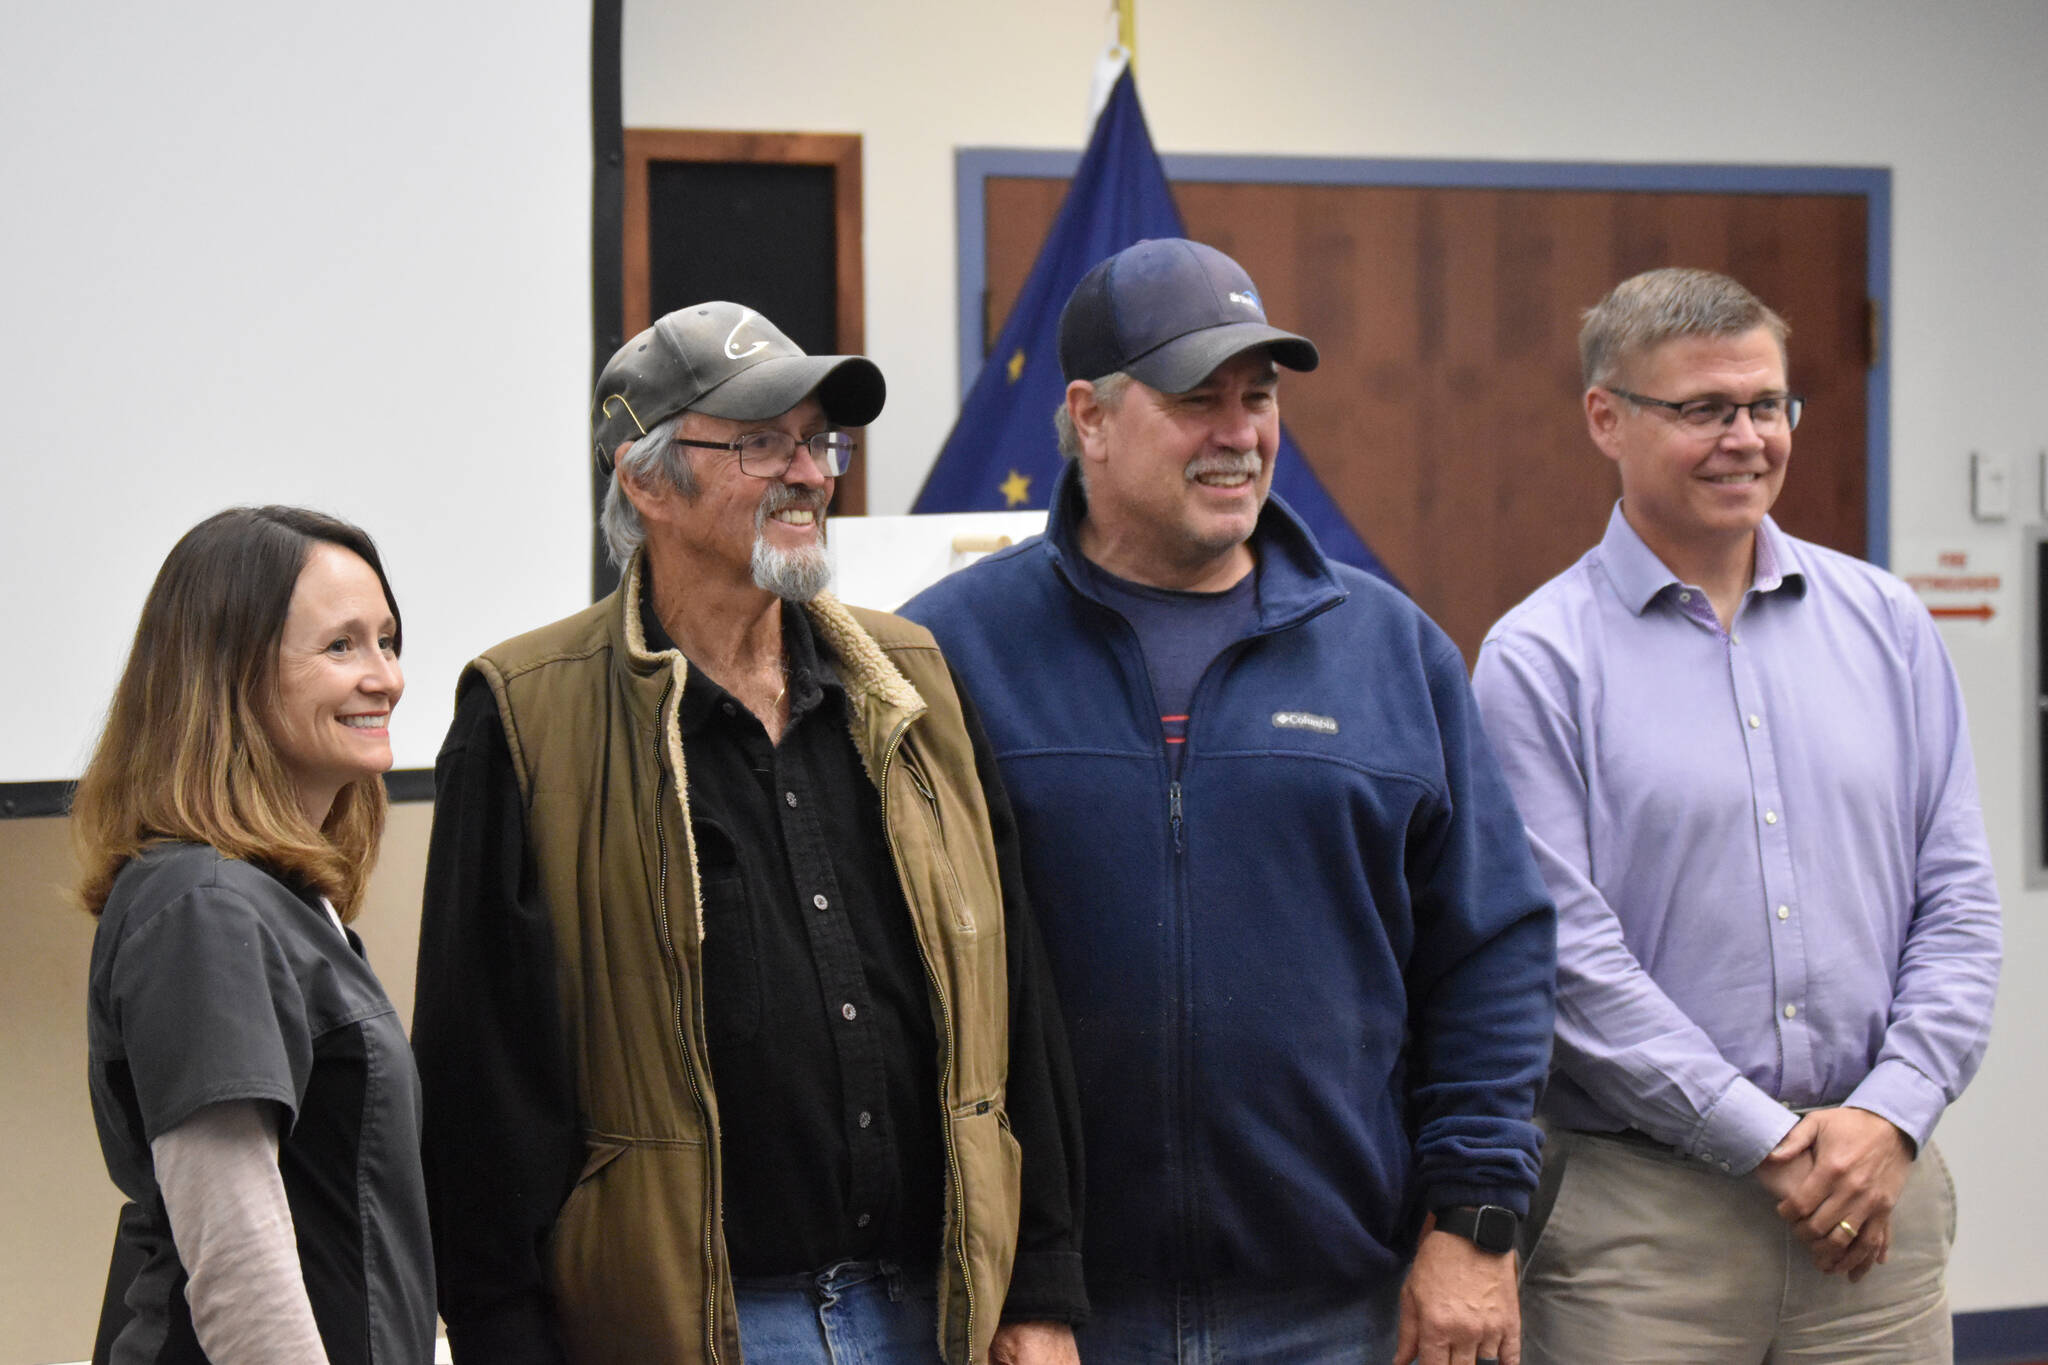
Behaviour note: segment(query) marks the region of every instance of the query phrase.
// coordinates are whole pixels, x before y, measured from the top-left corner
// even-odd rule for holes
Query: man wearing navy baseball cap
[[[1041,947],[1023,899],[1015,829],[981,730],[927,632],[899,618],[840,605],[825,591],[824,517],[831,491],[885,397],[881,372],[862,356],[808,356],[755,310],[716,301],[666,315],[609,360],[592,399],[594,453],[612,479],[600,520],[622,577],[619,591],[579,614],[491,648],[463,673],[454,725],[439,757],[413,1036],[425,1092],[425,1150],[442,1311],[458,1363],[568,1365],[871,1360],[1072,1365],[1071,1322],[1086,1311],[1078,1248],[1079,1156],[1072,1076]]]
[[[1146,240],[1099,264],[1077,286],[1060,319],[1060,359],[1069,385],[1054,422],[1068,464],[1055,488],[1047,533],[941,581],[903,609],[930,628],[980,706],[1023,833],[1027,888],[1046,939],[1074,1053],[1090,1169],[1084,1226],[1092,1316],[1078,1336],[1089,1365],[1159,1360],[1514,1362],[1519,1356],[1512,1244],[1539,1170],[1532,1112],[1551,1040],[1555,917],[1475,712],[1459,651],[1397,590],[1324,556],[1303,524],[1269,491],[1279,439],[1279,372],[1315,369],[1314,344],[1269,324],[1254,283],[1229,256],[1191,240]]]

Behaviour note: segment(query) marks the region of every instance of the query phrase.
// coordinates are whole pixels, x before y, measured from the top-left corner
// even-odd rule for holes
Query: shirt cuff
[[[1748,1175],[1797,1123],[1796,1115],[1749,1080],[1738,1076],[1694,1131],[1690,1142],[1682,1149],[1684,1153],[1731,1175]]]
[[[1947,1098],[1938,1085],[1908,1063],[1891,1058],[1879,1063],[1850,1094],[1843,1104],[1876,1114],[1898,1127],[1914,1146],[1916,1157],[1919,1148],[1924,1147],[1947,1105]]]
[[[1089,1312],[1080,1253],[1071,1251],[1019,1252],[1013,1267],[1010,1284],[1000,1317],[1001,1322],[1057,1322],[1073,1325],[1086,1321]]]
[[[1491,1205],[1508,1209],[1519,1217],[1527,1217],[1532,1195],[1531,1188],[1477,1185],[1455,1182],[1444,1182],[1425,1187],[1420,1207],[1433,1211],[1449,1208]]]

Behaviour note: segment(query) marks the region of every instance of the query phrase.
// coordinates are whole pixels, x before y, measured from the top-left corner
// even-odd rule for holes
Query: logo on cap
[[[740,333],[757,315],[750,309],[746,309],[724,342],[724,352],[727,358],[735,360],[744,358],[767,347],[769,343],[767,339],[758,339],[744,350],[736,349],[736,341]]]
[[[1241,304],[1263,314],[1262,305],[1255,290],[1249,290],[1242,291],[1231,291],[1227,296],[1230,301]]]

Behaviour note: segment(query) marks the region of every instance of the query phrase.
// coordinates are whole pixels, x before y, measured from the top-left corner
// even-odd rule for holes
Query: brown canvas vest
[[[700,900],[677,712],[689,664],[677,651],[649,654],[639,616],[641,562],[636,558],[618,592],[581,613],[498,646],[469,665],[494,692],[526,809],[528,856],[554,926],[559,1000],[586,1140],[585,1166],[555,1221],[550,1250],[553,1308],[570,1360],[578,1365],[740,1362],[737,1320],[722,1229],[718,1105],[704,1036]],[[988,815],[958,697],[932,636],[917,625],[820,597],[808,609],[815,631],[839,662],[853,740],[881,796],[890,849],[920,941],[940,1045],[946,1216],[940,1253],[938,1346],[953,1365],[984,1362],[1009,1282],[1018,1225],[1020,1153],[1005,1116],[1008,998],[1002,899]]]

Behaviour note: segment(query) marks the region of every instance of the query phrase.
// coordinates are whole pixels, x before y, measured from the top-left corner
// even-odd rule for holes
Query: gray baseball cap
[[[600,467],[609,470],[618,445],[636,440],[684,409],[733,420],[764,420],[782,415],[815,391],[829,421],[838,426],[864,426],[881,412],[887,390],[880,370],[864,356],[808,356],[760,313],[736,303],[713,301],[670,312],[621,348],[601,371],[591,412],[593,442]]]

